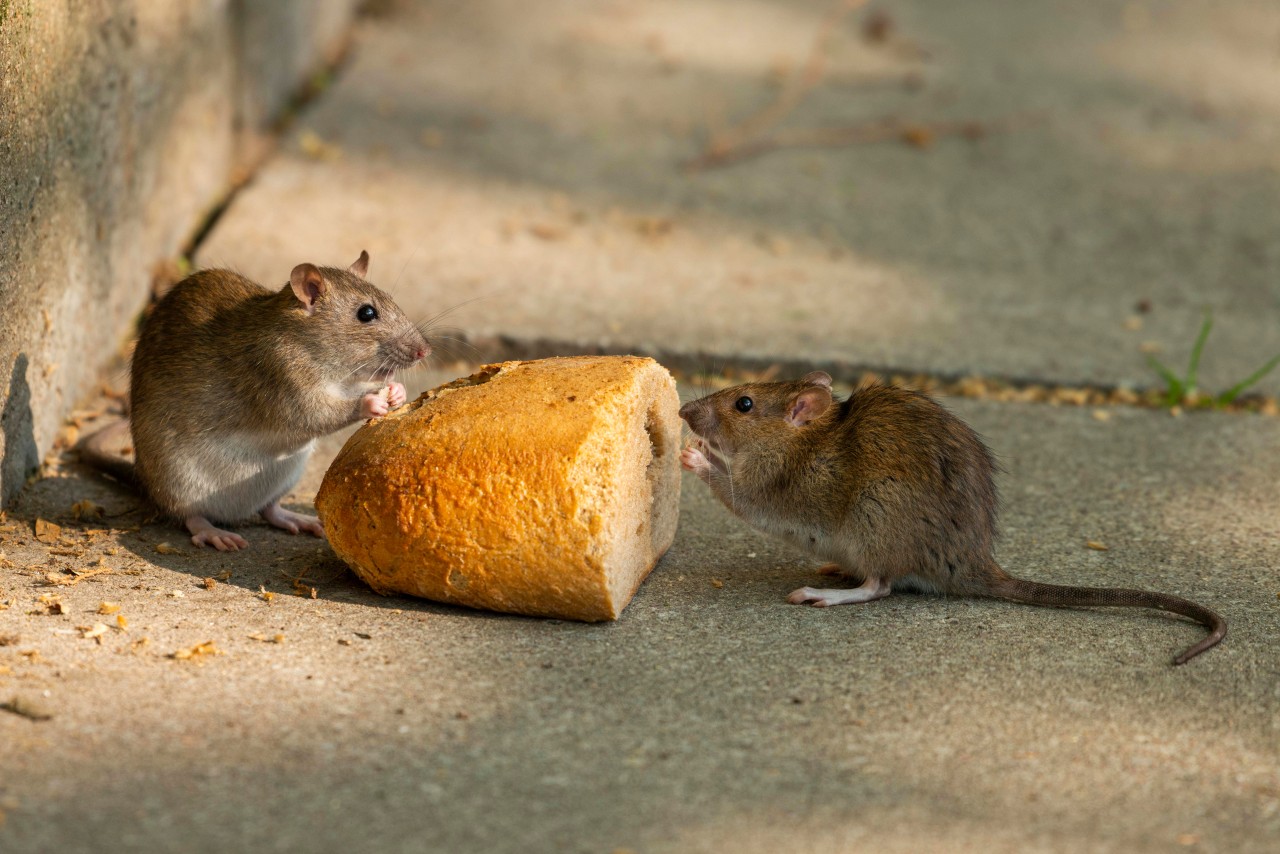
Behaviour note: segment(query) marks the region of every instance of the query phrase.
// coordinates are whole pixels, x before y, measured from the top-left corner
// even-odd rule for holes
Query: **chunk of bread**
[[[633,357],[571,357],[488,365],[468,377],[441,386],[353,433],[325,475],[315,503],[334,551],[377,591],[409,594],[449,603],[507,612],[590,621],[616,619],[675,536],[680,492],[678,395],[671,375],[652,359]]]

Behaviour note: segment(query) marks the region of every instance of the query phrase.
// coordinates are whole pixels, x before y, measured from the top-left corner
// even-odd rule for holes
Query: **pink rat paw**
[[[385,416],[390,410],[389,402],[380,391],[367,393],[361,398],[360,415],[361,419],[367,419]]]
[[[323,539],[325,535],[322,523],[315,517],[308,515],[296,513],[283,508],[277,503],[273,503],[260,511],[262,516],[269,524],[295,535],[301,532],[306,532]]]
[[[397,382],[390,382],[387,387],[387,402],[390,409],[394,409],[404,404],[407,399],[407,392],[404,386]]]
[[[702,477],[709,476],[711,465],[700,449],[690,446],[681,450],[680,461],[683,468]]]
[[[237,551],[248,547],[248,542],[238,534],[220,529],[213,525],[208,519],[198,516],[186,518],[185,524],[192,536],[191,541],[193,545],[202,548],[207,545],[214,547],[217,551]]]

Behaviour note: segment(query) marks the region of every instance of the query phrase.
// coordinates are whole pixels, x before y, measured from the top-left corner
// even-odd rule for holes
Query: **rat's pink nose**
[[[430,345],[425,345],[415,350],[415,360],[421,360],[430,353]]]

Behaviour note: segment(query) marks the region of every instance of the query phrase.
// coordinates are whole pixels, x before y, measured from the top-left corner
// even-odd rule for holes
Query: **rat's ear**
[[[367,278],[367,274],[369,262],[369,253],[363,249],[358,259],[349,266],[348,271],[362,278]]]
[[[798,427],[804,426],[824,413],[833,401],[829,388],[820,384],[816,384],[795,395],[789,403],[784,417],[787,422],[793,426]]]
[[[302,304],[308,315],[314,313],[316,303],[326,292],[327,286],[318,268],[311,263],[303,263],[295,267],[291,273],[290,284],[295,295]]]
[[[805,375],[802,381],[809,385],[822,386],[830,389],[832,382],[831,376],[825,372],[821,371],[815,371]]]

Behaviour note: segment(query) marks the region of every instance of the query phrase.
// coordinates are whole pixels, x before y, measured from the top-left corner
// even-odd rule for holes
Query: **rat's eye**
[[[368,323],[374,320],[378,317],[378,313],[374,306],[370,304],[364,304],[356,312],[357,319],[362,323]]]
[[[752,398],[748,396],[744,396],[736,399],[734,406],[739,412],[746,413],[752,410],[754,404]]]

